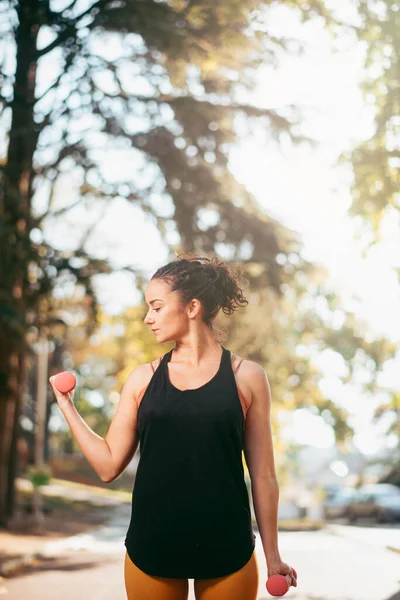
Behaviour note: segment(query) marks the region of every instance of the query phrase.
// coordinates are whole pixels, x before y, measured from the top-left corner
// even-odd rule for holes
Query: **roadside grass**
[[[100,497],[117,498],[124,502],[130,502],[132,497],[132,491],[114,489],[110,489],[102,486],[90,485],[52,477],[51,480],[51,485],[59,485],[74,490],[80,490]],[[46,488],[48,486],[43,486],[42,490],[45,497],[50,497],[51,493],[47,493]]]
[[[17,508],[14,518],[10,520],[6,528],[0,530],[0,574],[5,564],[11,560],[18,560],[27,555],[39,552],[47,542],[68,537],[86,532],[107,523],[116,509],[116,504],[95,504],[89,500],[76,499],[59,495],[43,495],[44,529],[37,530],[32,513],[32,505],[33,491],[17,489]]]

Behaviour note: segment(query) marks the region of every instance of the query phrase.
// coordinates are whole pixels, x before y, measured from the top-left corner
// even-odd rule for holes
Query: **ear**
[[[197,298],[191,300],[191,301],[188,305],[188,317],[191,319],[197,318],[195,317],[200,314],[202,308],[201,303]]]

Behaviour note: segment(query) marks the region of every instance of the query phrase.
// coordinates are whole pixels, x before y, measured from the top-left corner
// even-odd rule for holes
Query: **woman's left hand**
[[[268,578],[275,574],[279,574],[285,576],[289,584],[294,587],[297,587],[297,581],[292,568],[281,560],[276,560],[267,564]]]

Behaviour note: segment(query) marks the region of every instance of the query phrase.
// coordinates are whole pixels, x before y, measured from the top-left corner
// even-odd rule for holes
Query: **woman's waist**
[[[132,527],[141,529],[148,536],[168,535],[203,541],[208,540],[211,536],[218,537],[222,534],[225,539],[235,541],[251,536],[251,515],[248,503],[241,501],[227,501],[201,502],[199,498],[190,500],[180,498],[174,498],[170,496],[163,499],[154,499],[143,503],[138,496],[133,504],[132,517]]]
[[[212,486],[203,481],[203,487],[199,486],[193,487],[182,482],[176,485],[162,486],[157,482],[153,482],[149,485],[139,483],[134,487],[132,499],[133,511],[154,520],[170,522],[172,527],[178,521],[191,522],[196,522],[201,529],[203,523],[217,522],[225,522],[231,524],[236,521],[246,522],[250,518],[250,503],[246,487],[243,481],[243,487],[233,486]]]

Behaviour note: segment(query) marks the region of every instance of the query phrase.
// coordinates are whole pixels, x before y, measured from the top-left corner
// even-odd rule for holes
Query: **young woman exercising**
[[[124,576],[128,600],[186,600],[188,596],[188,580],[193,578],[196,600],[257,600],[259,578],[248,493],[245,484],[242,457],[243,450],[250,475],[255,513],[264,551],[269,576],[275,574],[288,575],[292,586],[297,585],[292,568],[282,561],[278,549],[277,518],[279,489],[275,470],[270,418],[270,389],[266,373],[260,365],[235,355],[218,343],[212,324],[220,309],[226,314],[232,314],[238,307],[247,305],[239,275],[218,258],[192,255],[188,258],[180,258],[158,269],[147,285],[145,295],[148,311],[144,321],[151,328],[159,343],[174,342],[175,347],[158,360],[138,367],[130,374],[123,388],[118,406],[105,439],[94,433],[81,418],[72,403],[72,395],[58,392],[50,379],[59,404],[82,451],[103,481],[111,482],[121,474],[132,459],[140,442],[140,458],[133,491],[131,519],[125,540]]]

